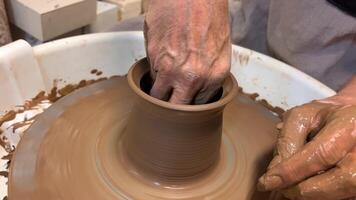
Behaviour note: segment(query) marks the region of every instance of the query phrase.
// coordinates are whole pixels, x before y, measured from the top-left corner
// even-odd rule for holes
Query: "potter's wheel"
[[[16,199],[141,199],[145,200],[154,199],[230,199],[249,200],[268,199],[269,193],[262,194],[255,191],[256,180],[264,171],[270,159],[276,136],[275,125],[279,120],[265,108],[246,97],[239,95],[226,108],[224,115],[223,134],[220,159],[218,163],[206,174],[193,179],[180,182],[165,182],[145,175],[129,164],[123,152],[122,140],[125,136],[125,126],[132,107],[132,100],[134,96],[127,83],[126,78],[121,77],[97,83],[79,90],[61,99],[41,115],[37,119],[24,136],[16,150],[11,166],[9,184],[9,199]]]

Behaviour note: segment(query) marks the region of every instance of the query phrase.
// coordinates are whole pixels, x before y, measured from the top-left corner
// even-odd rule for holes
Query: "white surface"
[[[0,70],[4,70],[0,75],[0,97],[0,111],[8,110],[9,107],[22,102],[31,95],[26,94],[34,94],[43,89],[50,91],[56,81],[59,87],[71,83],[77,83],[84,79],[93,79],[98,77],[89,73],[93,69],[97,69],[103,72],[102,77],[108,77],[114,75],[121,75],[126,73],[131,65],[137,60],[145,56],[145,52],[142,32],[123,32],[121,33],[104,33],[79,36],[50,42],[34,47],[32,52],[32,48],[23,41],[0,48]],[[241,47],[233,46],[232,66],[231,70],[246,93],[259,93],[261,98],[265,99],[271,104],[275,106],[279,106],[285,109],[307,102],[311,100],[332,95],[335,92],[307,75],[283,63],[271,58]],[[27,72],[24,74],[10,72],[15,72],[18,70]],[[39,72],[42,78],[37,77]],[[26,71],[23,67],[31,69]],[[58,82],[59,78],[63,80]]]
[[[142,0],[104,0],[104,1],[118,5],[119,8],[118,17],[119,20],[122,20],[130,18],[135,17],[141,14],[142,10]]]
[[[0,109],[0,116],[5,111],[10,110],[17,105],[22,105],[26,99],[30,99],[36,95],[41,91],[44,90],[44,84],[42,80],[42,76],[31,46],[23,40],[19,40],[8,45],[0,47]]]
[[[89,24],[95,19],[96,5],[96,0],[7,0],[6,3],[10,22],[38,39],[42,41],[46,41]]]
[[[58,82],[58,87],[61,87],[69,83],[77,83],[83,79],[88,80],[103,77],[109,77],[115,75],[122,75],[127,73],[130,66],[134,63],[136,59],[143,58],[145,55],[143,40],[143,36],[141,32],[125,32],[121,33],[108,33],[92,34],[54,41],[34,47],[34,53],[36,57],[43,76],[46,91],[50,91],[53,86],[53,82],[61,77],[62,81]],[[91,69],[97,69],[103,72],[102,76],[97,76],[90,73]]]
[[[117,5],[114,4],[101,1],[97,1],[97,5],[96,20],[93,22],[86,28],[88,33],[94,33],[106,31],[114,26],[118,23],[118,18],[117,14],[119,9]]]
[[[260,95],[259,99],[266,99],[271,105],[280,107],[284,109],[288,109],[297,105],[300,105],[315,99],[323,98],[335,94],[334,91],[318,81],[302,72],[284,63],[272,58],[242,47],[234,46],[232,54],[232,72],[235,76],[239,84],[243,89],[244,92],[251,93],[257,93]]]
[[[22,40],[0,48],[0,114],[16,105],[23,104],[25,100],[35,96],[39,91],[44,90],[48,92],[56,85],[60,88],[70,83],[77,83],[82,80],[95,79],[99,77],[90,73],[93,68],[103,72],[102,77],[109,77],[115,75],[124,75],[135,61],[145,56],[144,42],[142,32],[123,32],[119,33],[104,33],[79,36],[60,40],[40,45],[33,48]],[[307,75],[279,61],[244,48],[233,46],[232,67],[232,72],[245,92],[252,93],[257,93],[271,104],[286,109],[317,99],[333,95],[335,92]],[[18,121],[39,114],[51,104],[43,101],[38,107],[17,116],[14,120],[3,124],[1,128],[6,136],[12,135],[11,125]],[[6,179],[0,176],[0,199],[7,193]],[[18,143],[19,137],[9,138],[11,145]],[[6,161],[0,159],[0,170],[4,170]],[[27,127],[16,130],[20,136]],[[6,155],[5,149],[0,148],[0,156]]]

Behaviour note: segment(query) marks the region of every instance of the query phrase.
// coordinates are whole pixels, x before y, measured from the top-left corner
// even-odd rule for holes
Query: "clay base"
[[[227,106],[224,115],[223,134],[220,159],[216,165],[206,173],[198,177],[182,182],[166,182],[154,177],[149,177],[136,169],[126,161],[125,153],[122,142],[125,135],[125,129],[128,115],[132,107],[134,95],[129,88],[125,77],[113,79],[97,83],[79,90],[61,99],[37,118],[20,142],[14,156],[10,170],[9,189],[9,199],[47,200],[52,199],[140,199],[144,200],[157,199],[217,199],[262,200],[269,199],[270,193],[259,193],[255,191],[257,179],[264,171],[271,157],[276,137],[275,125],[279,120],[264,107],[243,96],[239,96]]]

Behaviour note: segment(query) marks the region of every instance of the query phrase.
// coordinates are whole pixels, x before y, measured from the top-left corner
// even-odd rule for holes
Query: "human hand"
[[[148,10],[145,20],[145,29],[146,49],[151,67],[151,76],[154,81],[150,94],[156,98],[178,104],[202,104],[207,102],[219,89],[230,70],[231,47],[227,0],[167,0],[163,1],[159,0],[151,0],[148,6]]]
[[[292,109],[285,114],[281,128],[281,132],[277,144],[277,154],[272,161],[266,173],[259,180],[259,189],[264,191],[277,190],[281,190],[284,195],[290,199],[307,200],[329,200],[344,199],[356,196],[356,102],[355,98],[348,95],[338,95],[319,101],[315,101]],[[315,133],[315,136],[307,143],[308,138],[311,138]]]

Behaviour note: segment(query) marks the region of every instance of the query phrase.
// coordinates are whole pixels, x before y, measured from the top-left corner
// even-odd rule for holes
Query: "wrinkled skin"
[[[276,154],[267,171],[259,180],[259,189],[264,191],[279,190],[289,199],[306,200],[334,200],[351,198],[356,196],[356,106],[355,89],[356,83],[354,78],[352,87],[348,87],[347,91],[326,99],[312,102],[301,106],[296,107],[286,112],[283,119],[283,123],[279,125],[280,130],[280,135],[277,143]]]
[[[145,18],[145,29],[146,49],[151,66],[151,75],[154,81],[154,84],[150,92],[151,96],[177,104],[199,104],[206,103],[216,92],[220,88],[230,69],[231,47],[227,0],[155,0],[151,0],[148,5],[148,11]]]

